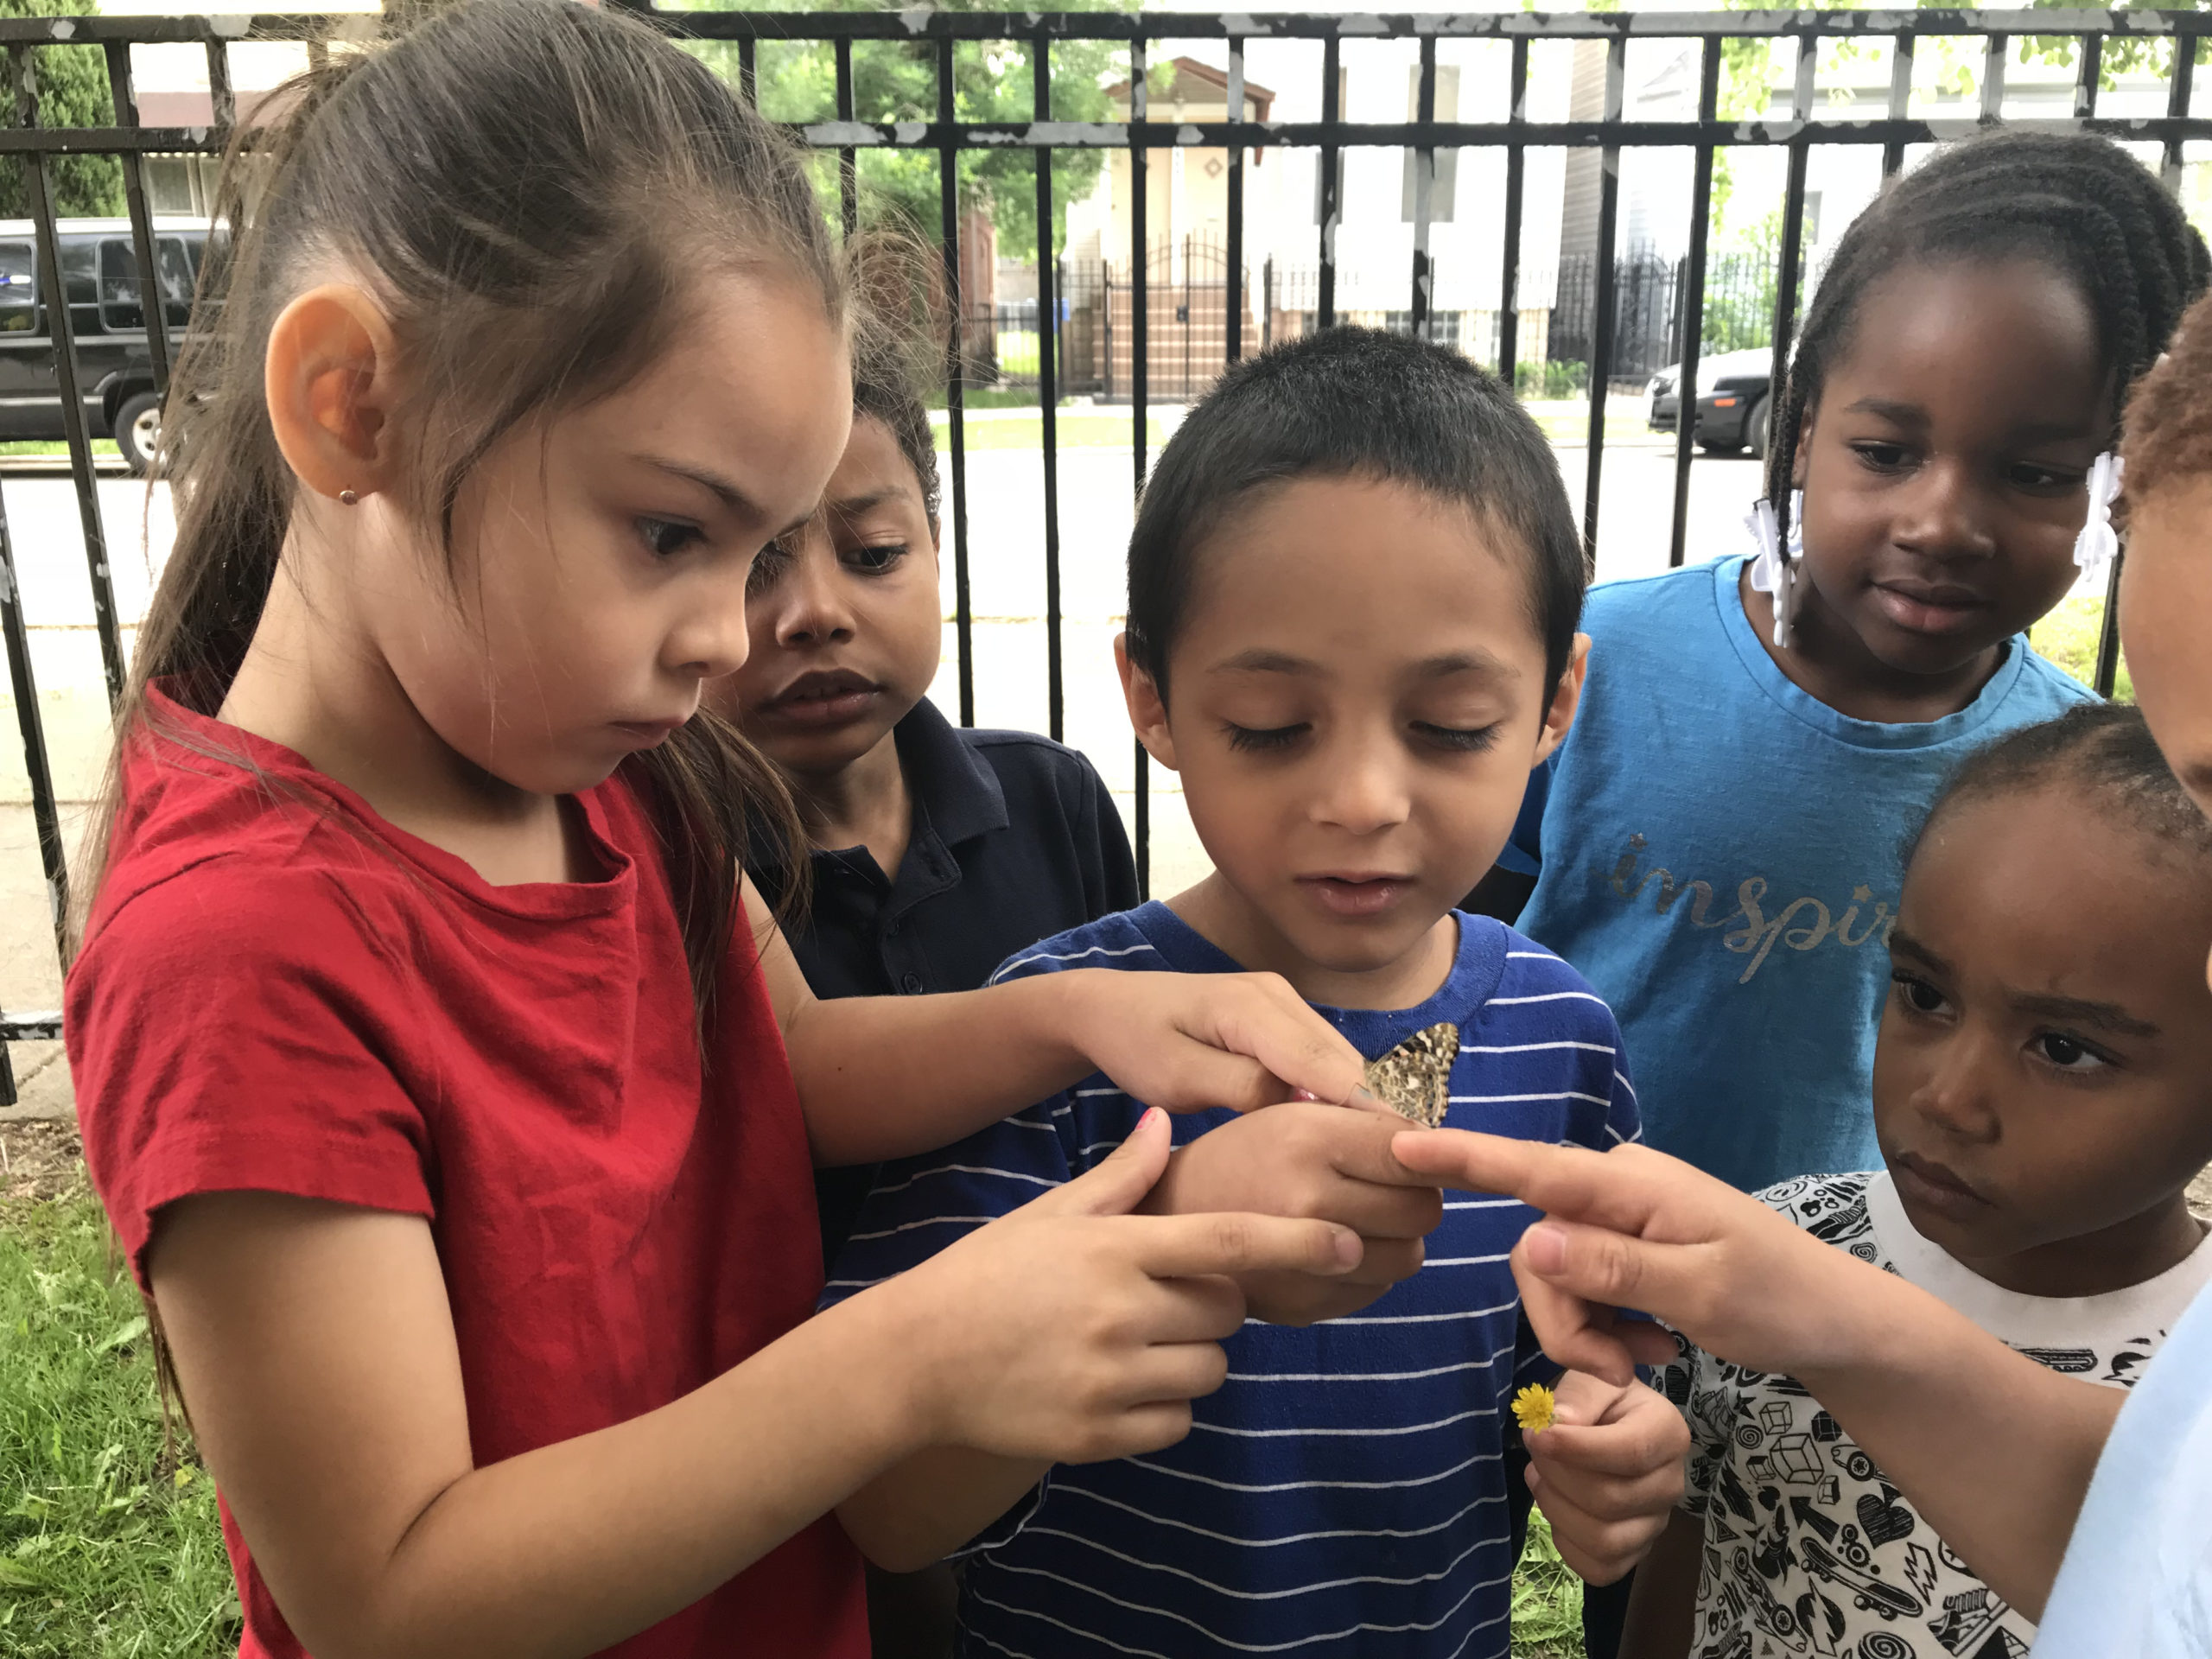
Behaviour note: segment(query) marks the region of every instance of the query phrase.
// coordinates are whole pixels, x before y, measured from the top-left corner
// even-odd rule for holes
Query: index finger
[[[1670,1190],[1678,1191],[1681,1177],[1709,1181],[1690,1166],[1642,1147],[1622,1146],[1608,1153],[1459,1129],[1410,1130],[1395,1137],[1393,1153],[1401,1165],[1457,1189],[1512,1196],[1547,1213],[1640,1237]]]
[[[1214,1212],[1168,1217],[1130,1218],[1147,1230],[1136,1255],[1136,1266],[1156,1279],[1233,1274],[1262,1271],[1291,1271],[1336,1277],[1357,1266],[1364,1250],[1357,1233],[1333,1223],[1247,1212]]]
[[[1255,1059],[1294,1094],[1301,1090],[1318,1099],[1335,1103],[1348,1103],[1364,1091],[1365,1062],[1344,1036],[1293,993],[1270,994],[1270,988],[1262,984],[1243,1007],[1222,1009],[1217,1037],[1220,1046]]]

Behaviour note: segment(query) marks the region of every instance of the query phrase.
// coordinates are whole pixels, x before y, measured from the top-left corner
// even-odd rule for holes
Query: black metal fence
[[[820,42],[835,60],[835,116],[798,127],[802,142],[836,157],[839,206],[848,231],[858,222],[858,157],[863,150],[924,151],[938,158],[939,225],[948,285],[961,289],[958,158],[970,149],[1033,155],[1037,225],[1054,225],[1052,155],[1090,149],[1128,156],[1128,246],[1148,250],[1147,171],[1156,154],[1198,146],[1226,156],[1226,213],[1217,270],[1185,300],[1163,293],[1149,256],[1096,286],[1124,291],[1127,348],[1078,370],[1071,300],[1084,282],[1048,248],[1032,314],[1058,325],[1025,330],[990,310],[991,373],[1033,384],[1040,415],[1047,725],[1060,736],[1064,708],[1058,405],[1087,372],[1128,407],[1133,492],[1146,474],[1148,404],[1185,395],[1283,328],[1328,327],[1343,319],[1334,232],[1341,218],[1344,150],[1376,146],[1408,155],[1412,248],[1399,306],[1377,319],[1511,366],[1522,361],[1519,259],[1531,149],[1598,151],[1597,226],[1581,351],[1590,391],[1583,489],[1584,533],[1595,547],[1605,443],[1604,388],[1650,359],[1663,316],[1676,319],[1665,357],[1690,365],[1681,395],[1689,404],[1713,295],[1739,291],[1708,251],[1715,153],[1722,148],[1773,149],[1787,157],[1777,259],[1751,288],[1770,320],[1763,334],[1724,307],[1726,342],[1770,344],[1778,379],[1801,304],[1808,159],[1815,145],[1876,146],[1894,174],[1910,146],[1947,139],[2001,118],[2011,50],[2022,37],[2077,41],[2070,112],[2039,124],[2160,146],[2168,181],[2178,179],[2185,142],[2212,138],[2212,123],[2190,114],[2194,62],[2212,15],[2191,12],[1761,10],[1705,14],[1255,15],[879,12],[652,11],[677,37],[735,44],[741,92],[753,95],[761,43]],[[156,270],[147,159],[217,153],[238,117],[228,54],[239,42],[300,41],[312,60],[335,42],[372,38],[380,17],[301,15],[234,18],[93,16],[0,20],[15,104],[0,149],[22,167],[41,292],[62,293],[53,181],[57,157],[119,156],[137,270]],[[1504,184],[1497,305],[1485,330],[1433,308],[1438,149],[1501,154]],[[105,687],[113,697],[126,666],[69,304],[51,307],[56,376]],[[69,880],[14,549],[0,509],[0,623],[57,944]],[[1245,184],[1251,157],[1293,148],[1318,151],[1314,255],[1309,270],[1266,269],[1257,306],[1245,256]],[[1650,146],[1688,149],[1694,159],[1684,258],[1664,278],[1618,260],[1621,151]],[[945,400],[950,455],[946,537],[953,564],[960,714],[972,723],[975,706],[966,418],[973,352],[948,343]],[[1344,43],[1408,41],[1418,48],[1412,120],[1348,123],[1340,106]],[[1246,120],[1245,45],[1261,39],[1319,45],[1319,120]],[[1624,119],[1627,48],[1644,36],[1697,41],[1700,69],[1694,114],[1665,122]],[[1223,41],[1228,63],[1224,120],[1150,118],[1147,69],[1163,42]],[[1815,111],[1815,52],[1822,41],[1893,41],[1887,111],[1874,119],[1829,119]],[[933,63],[938,96],[930,120],[860,119],[855,106],[854,50],[861,42],[891,42]],[[1103,41],[1127,53],[1128,118],[1102,123],[1055,120],[1050,96],[1055,48]],[[112,126],[42,127],[35,57],[62,42],[104,54],[115,108]],[[151,126],[141,119],[130,58],[134,45],[199,47],[207,58],[207,124]],[[956,92],[956,54],[979,42],[1012,43],[1029,59],[1035,107],[1023,120],[963,120]],[[1603,44],[1601,109],[1555,122],[1529,118],[1529,48],[1548,40]],[[1717,109],[1726,41],[1782,41],[1796,54],[1788,111],[1726,121]],[[1507,96],[1482,120],[1436,120],[1439,41],[1493,41],[1507,58]],[[1936,120],[1911,116],[1915,48],[1937,37],[1981,41],[1979,108]],[[2174,41],[2163,116],[2099,117],[2107,42]],[[0,1104],[15,1098],[7,1043],[58,1036],[58,1013],[0,1013]],[[1190,329],[1199,296],[1218,317],[1219,357],[1194,348],[1187,365],[1153,346],[1171,328]],[[1694,423],[1681,421],[1675,442],[1671,558],[1682,560]],[[171,349],[164,308],[155,308],[145,346],[156,386],[166,385]],[[1145,756],[1135,752],[1135,837],[1141,869],[1149,847]],[[2096,678],[2108,689],[2117,658],[2109,604]]]

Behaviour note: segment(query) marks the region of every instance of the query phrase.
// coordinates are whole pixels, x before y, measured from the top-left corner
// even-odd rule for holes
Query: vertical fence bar
[[[1714,146],[1703,143],[1696,150],[1686,268],[1681,298],[1680,370],[1676,385],[1677,413],[1674,491],[1669,565],[1677,569],[1685,563],[1688,505],[1698,403],[1698,370],[1702,345],[1702,314],[1707,258],[1711,190],[1714,164]],[[1717,38],[1707,38],[1702,46],[1698,114],[1701,124],[1715,120],[1723,43]]]
[[[206,54],[213,118],[219,142],[226,142],[235,123],[236,112],[226,47],[223,38],[212,35],[206,42]]]
[[[1227,365],[1240,361],[1243,346],[1242,314],[1245,302],[1243,260],[1243,188],[1244,146],[1232,143],[1229,153],[1226,186],[1225,315],[1224,358]],[[1243,38],[1232,35],[1228,39],[1229,77],[1226,91],[1227,118],[1233,124],[1241,124],[1244,119],[1245,91],[1244,52]]]
[[[4,512],[0,506],[0,639],[3,639],[29,785],[35,834],[48,887],[51,919],[58,957],[66,957],[66,919],[68,906],[68,876],[56,801],[29,649],[27,621],[22,607],[22,592]],[[16,1103],[17,1095],[9,1042],[0,1038],[0,1107]]]
[[[1584,529],[1586,560],[1595,567],[1605,429],[1616,316],[1616,251],[1620,151],[1617,142],[1600,146],[1600,189],[1590,381],[1590,408],[1586,454]],[[1603,118],[1611,130],[1621,121],[1624,105],[1625,35],[1616,35],[1608,41]]]
[[[855,232],[858,224],[856,150],[848,144],[837,150],[842,224],[844,235],[849,238]],[[834,41],[836,112],[839,122],[851,122],[855,118],[855,108],[851,39],[840,37]]]
[[[1320,181],[1319,210],[1319,267],[1315,326],[1318,330],[1332,327],[1335,321],[1336,232],[1340,213],[1340,147],[1325,137],[1319,152]],[[1342,118],[1339,66],[1340,52],[1338,41],[1333,35],[1325,41],[1323,74],[1323,121],[1325,132],[1332,132]]]
[[[955,40],[949,34],[937,41],[938,119],[944,136],[940,153],[940,205],[943,257],[951,323],[947,388],[948,435],[951,470],[956,583],[956,627],[961,725],[975,725],[975,671],[964,438],[964,386],[966,335],[957,215],[957,146],[950,133],[955,119]]]
[[[1141,497],[1147,468],[1147,199],[1148,180],[1141,130],[1148,118],[1147,56],[1144,37],[1138,36],[1130,42],[1131,271],[1131,385],[1134,494]],[[1134,841],[1140,898],[1150,897],[1150,830],[1148,756],[1141,741],[1133,741]]]
[[[740,63],[740,89],[742,99],[748,105],[757,108],[758,54],[758,41],[756,36],[747,34],[738,41]]]
[[[2077,119],[2088,119],[2094,117],[2101,75],[2102,35],[2092,34],[2081,37],[2077,48],[2079,58],[2073,103],[2073,113]]]
[[[1810,136],[1806,126],[1812,100],[1816,41],[1812,36],[1800,38],[1792,106],[1795,130],[1789,141],[1789,160],[1773,326],[1773,346],[1769,393],[1766,401],[1770,429],[1786,387],[1800,275],[1804,204]],[[1746,442],[1763,451],[1769,440],[1746,431]]]
[[[32,212],[41,308],[54,359],[58,392],[77,498],[110,706],[120,702],[125,671],[94,467],[78,371],[73,317],[61,268],[47,156],[35,150],[22,155],[23,178]],[[40,124],[34,50],[16,46],[9,54],[16,84],[16,111],[19,127],[33,128]]]
[[[2005,93],[2006,63],[2011,45],[2010,36],[1993,34],[1986,41],[1981,87],[1980,119],[1985,124],[1993,124],[2000,120]]]
[[[149,366],[156,395],[166,397],[169,377],[169,354],[166,308],[143,176],[144,158],[135,150],[118,158],[124,181],[127,208],[139,270],[140,304],[146,333]],[[105,45],[105,60],[117,122],[134,131],[140,124],[129,41],[115,41]]]
[[[2172,41],[2173,57],[2170,83],[2167,115],[2175,120],[2188,118],[2193,95],[2193,77],[2198,37],[2177,34]],[[2162,175],[2169,191],[2178,191],[2183,160],[2183,141],[2178,134],[2167,137],[2164,149]]]
[[[1498,374],[1510,389],[1517,383],[1519,264],[1525,174],[1525,149],[1518,141],[1507,142],[1507,171],[1500,295]],[[1511,44],[1509,96],[1509,124],[1515,127],[1524,123],[1528,73],[1529,41],[1516,36]]]
[[[1058,311],[1052,171],[1053,151],[1040,146],[1033,150],[1036,176],[1039,393],[1041,416],[1046,620],[1048,734],[1057,742],[1064,738],[1063,642],[1056,415],[1058,370],[1056,346]],[[1041,27],[1033,39],[1033,118],[1039,123],[1052,119],[1050,37]]]
[[[1411,333],[1418,338],[1427,339],[1431,333],[1432,273],[1429,243],[1435,165],[1435,147],[1425,144],[1414,148],[1413,172],[1414,219],[1410,301]],[[1425,126],[1435,118],[1436,40],[1433,35],[1424,35],[1421,40],[1415,109],[1415,120]]]
[[[1890,120],[1902,122],[1909,118],[1915,64],[1916,37],[1907,31],[1896,36],[1893,48],[1888,113]],[[1895,176],[1901,170],[1905,146],[1901,139],[1892,138],[1884,143],[1883,173],[1885,179]]]

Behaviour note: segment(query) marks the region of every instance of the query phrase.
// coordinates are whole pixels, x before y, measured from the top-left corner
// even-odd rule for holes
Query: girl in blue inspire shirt
[[[2152,174],[2103,138],[2010,132],[1956,143],[1888,189],[1847,232],[1808,313],[1779,407],[1760,527],[1767,551],[1595,589],[1587,607],[1590,683],[1573,734],[1536,780],[1504,863],[1538,878],[1519,925],[1580,969],[1614,1008],[1636,1061],[1648,1142],[1750,1192],[1796,1175],[1872,1167],[1878,1157],[1868,1104],[1874,1031],[1888,980],[1886,945],[1903,880],[1897,847],[1963,754],[2010,729],[2050,718],[2091,694],[2031,652],[2024,632],[2073,588],[2096,529],[2120,402],[2208,277],[2207,249]]]

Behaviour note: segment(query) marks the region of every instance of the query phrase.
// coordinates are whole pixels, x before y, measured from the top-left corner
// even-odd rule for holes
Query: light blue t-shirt
[[[1872,723],[1840,714],[1789,681],[1757,639],[1738,599],[1738,557],[1604,587],[1591,593],[1584,626],[1592,640],[1588,683],[1571,736],[1535,778],[1505,863],[1541,877],[1518,927],[1574,964],[1617,1013],[1637,1074],[1647,1141],[1749,1192],[1811,1173],[1879,1166],[1869,1107],[1872,1050],[1890,969],[1885,947],[1902,885],[1901,842],[1916,827],[1950,770],[1975,747],[2012,729],[2052,717],[2094,695],[2013,639],[1990,682],[1965,710],[1930,723]]]
[[[2101,1458],[2040,1627],[2032,1659],[2212,1659],[2212,1292],[2197,1296],[2124,1405]]]

